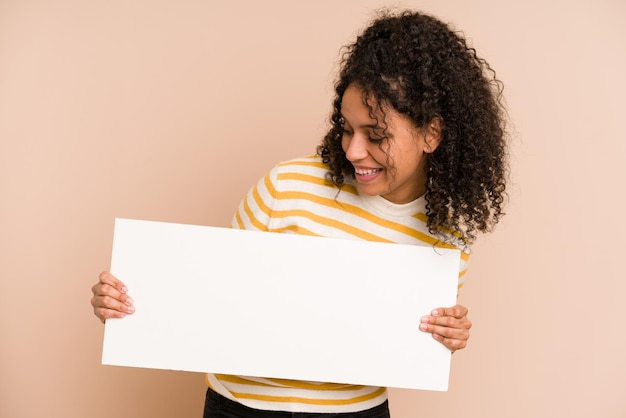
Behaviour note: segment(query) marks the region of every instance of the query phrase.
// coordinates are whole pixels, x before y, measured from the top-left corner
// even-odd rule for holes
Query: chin
[[[357,189],[359,193],[360,194],[370,196],[377,196],[385,194],[385,191],[381,190],[379,189],[381,188],[366,187],[368,186],[357,185]]]

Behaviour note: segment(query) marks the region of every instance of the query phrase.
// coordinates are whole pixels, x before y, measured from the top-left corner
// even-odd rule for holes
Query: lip
[[[383,169],[379,167],[374,168],[368,167],[354,167],[355,172],[354,174],[356,179],[360,181],[370,181],[377,177],[382,173]]]

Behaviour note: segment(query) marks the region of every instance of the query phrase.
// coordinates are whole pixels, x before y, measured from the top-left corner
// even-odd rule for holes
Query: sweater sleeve
[[[272,211],[276,200],[277,194],[276,183],[277,185],[278,165],[270,171],[254,186],[249,191],[239,205],[231,224],[231,228],[264,231],[270,230],[270,223],[272,219]]]

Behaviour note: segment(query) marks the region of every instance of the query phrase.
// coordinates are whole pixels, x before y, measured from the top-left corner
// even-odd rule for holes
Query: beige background
[[[382,1],[168,1],[0,0],[0,417],[200,417],[205,387],[202,375],[100,366],[103,328],[89,306],[90,287],[109,264],[114,216],[226,226],[240,198],[267,169],[280,160],[312,153],[326,125],[339,47],[348,42]],[[474,325],[470,348],[454,355],[449,393],[391,390],[394,417],[626,417],[626,332],[623,298],[626,293],[622,243],[626,234],[623,215],[626,150],[622,99],[626,96],[626,4],[622,0],[529,2],[427,0],[401,3],[426,10],[458,25],[492,64],[504,82],[513,126],[511,201],[508,214],[496,232],[478,243],[461,302],[469,306]]]

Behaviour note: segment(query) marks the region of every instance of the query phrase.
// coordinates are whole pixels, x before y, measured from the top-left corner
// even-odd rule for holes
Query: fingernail
[[[128,289],[127,288],[126,286],[123,286],[121,289],[122,292],[125,293],[126,293]]]
[[[424,323],[430,322],[429,321],[429,317],[427,316],[425,316],[421,318],[421,322]]]
[[[436,309],[434,310],[430,313],[434,316],[435,316],[439,315],[439,311]]]
[[[134,302],[132,298],[128,297],[127,297],[125,301],[125,302],[127,305],[131,305],[135,303]]]
[[[132,306],[128,306],[126,309],[127,312],[129,313],[133,313],[135,310],[136,309]]]
[[[428,326],[425,324],[420,324],[419,328],[420,328],[421,331],[428,331]]]

